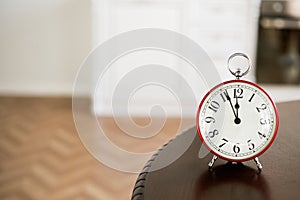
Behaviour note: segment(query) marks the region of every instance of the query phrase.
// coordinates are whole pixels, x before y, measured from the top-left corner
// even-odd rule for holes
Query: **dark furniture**
[[[212,171],[209,171],[207,165],[212,157],[212,153],[202,159],[198,159],[198,154],[201,144],[201,142],[194,127],[183,133],[170,142],[157,152],[144,168],[137,180],[132,196],[133,200],[145,199],[146,200],[196,200],[200,199],[227,200],[241,199],[245,200],[250,199],[268,199],[272,200],[293,199],[300,199],[300,100],[294,102],[278,103],[278,106],[280,122],[278,135],[274,143],[259,159],[263,165],[263,171],[259,173],[253,161],[248,161],[241,164],[230,163],[220,159],[217,160]],[[196,135],[191,146],[180,158],[168,166],[156,171],[151,171],[151,168],[158,160],[167,158],[170,150],[175,148],[187,137],[192,135]]]

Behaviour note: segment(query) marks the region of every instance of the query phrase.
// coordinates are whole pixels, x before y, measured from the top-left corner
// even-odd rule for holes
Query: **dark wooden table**
[[[263,171],[259,173],[253,161],[248,161],[241,164],[232,164],[220,159],[216,161],[213,170],[209,172],[207,164],[212,158],[211,154],[202,159],[197,158],[201,142],[197,135],[192,144],[186,152],[178,159],[170,165],[162,169],[155,171],[151,171],[152,166],[161,159],[167,158],[171,150],[177,147],[186,138],[197,133],[195,127],[188,130],[169,143],[156,154],[145,167],[143,171],[138,178],[132,196],[133,200],[143,199],[148,200],[194,200],[199,199],[228,200],[241,199],[245,200],[250,199],[290,200],[295,199],[300,199],[300,101],[281,103],[277,105],[279,112],[280,123],[277,138],[271,147],[259,158],[263,166]]]

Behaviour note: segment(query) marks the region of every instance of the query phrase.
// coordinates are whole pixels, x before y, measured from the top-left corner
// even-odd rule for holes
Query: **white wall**
[[[154,0],[62,0],[0,0],[0,94],[27,95],[71,95],[73,83],[77,71],[81,63],[90,51],[94,47],[100,42],[120,32],[143,27],[151,27],[166,28],[186,34],[204,47],[217,64],[220,59],[220,66],[225,69],[224,64],[229,54],[224,52],[236,51],[235,44],[244,44],[236,39],[230,40],[232,31],[228,33],[228,25],[235,19],[243,22],[247,19],[254,19],[250,11],[245,13],[245,17],[241,19],[236,17],[231,11],[236,7],[251,8],[251,2],[259,2],[259,0],[250,0],[246,1],[232,0],[225,1],[219,0],[210,1],[202,0],[168,0],[164,1]],[[247,38],[246,33],[250,33],[252,29],[247,23],[242,23],[243,26],[237,27],[235,34],[242,32],[243,39]],[[215,27],[220,28],[213,22],[221,20],[223,15],[228,16],[223,19],[227,23],[220,22],[227,29],[215,31]],[[221,47],[213,42],[216,38],[227,43]],[[255,44],[250,40],[246,40],[245,48],[254,50],[252,46],[248,48],[247,43]],[[92,71],[87,77],[87,81],[92,78]],[[214,49],[220,51],[223,56],[219,55]],[[217,15],[221,9],[221,16]],[[109,83],[108,87],[113,84]],[[213,30],[214,34],[210,34]]]
[[[91,1],[87,0],[0,0],[0,94],[21,95],[70,95],[72,92],[72,87],[75,75],[81,63],[91,49],[91,34],[92,30],[91,25]]]

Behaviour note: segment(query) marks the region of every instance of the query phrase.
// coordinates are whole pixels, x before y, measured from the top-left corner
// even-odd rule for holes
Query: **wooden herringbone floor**
[[[72,117],[71,102],[71,98],[30,98],[0,97],[0,199],[9,199],[58,200],[87,200],[91,199],[102,200],[116,200],[130,199],[131,192],[136,180],[137,174],[124,173],[116,171],[105,166],[93,158],[83,146],[77,135]],[[111,130],[113,139],[116,132],[115,124],[110,122],[114,120],[105,118],[106,128]],[[171,130],[181,121],[177,119],[173,119],[170,124],[168,122],[165,131]],[[120,145],[126,145],[131,146],[126,137],[122,137]],[[189,126],[195,122],[186,119],[184,126]],[[167,137],[163,137],[166,142],[172,134]]]

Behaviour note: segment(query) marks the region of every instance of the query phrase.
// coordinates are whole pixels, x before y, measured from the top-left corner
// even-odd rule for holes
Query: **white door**
[[[183,34],[189,37],[199,44],[207,53],[214,63],[218,70],[223,81],[233,78],[226,70],[226,63],[227,59],[232,53],[241,52],[248,54],[254,63],[255,57],[257,24],[260,0],[249,0],[245,1],[235,0],[163,0],[103,0],[101,1],[93,1],[94,15],[93,13],[94,41],[95,44],[100,43],[118,34],[128,31],[140,28],[160,28],[175,31]],[[182,86],[184,81],[191,85],[191,88],[196,94],[197,101],[199,101],[207,89],[198,77],[194,75],[193,69],[178,56],[161,51],[149,50],[144,50],[140,51],[135,51],[122,56],[111,64],[109,68],[102,77],[97,77],[93,76],[94,83],[98,83],[97,90],[93,91],[94,105],[94,111],[100,115],[108,115],[112,114],[112,101],[114,93],[119,83],[131,85],[135,82],[134,78],[124,82],[131,72],[139,67],[153,64],[165,66],[182,75],[184,80],[170,74],[165,77],[172,86],[179,89],[175,91],[186,90]],[[190,117],[194,117],[197,109],[194,104],[191,107],[188,99],[183,102],[178,102],[176,95],[166,88],[158,84],[147,85],[137,85],[135,90],[128,97],[128,91],[123,91],[125,96],[119,95],[119,103],[113,106],[129,106],[132,115],[145,115],[149,114],[149,108],[155,105],[161,105],[166,109],[169,115],[177,116],[180,112],[178,106],[188,108]],[[145,80],[150,77],[156,77],[157,72],[141,74]],[[255,80],[253,69],[247,79]]]

